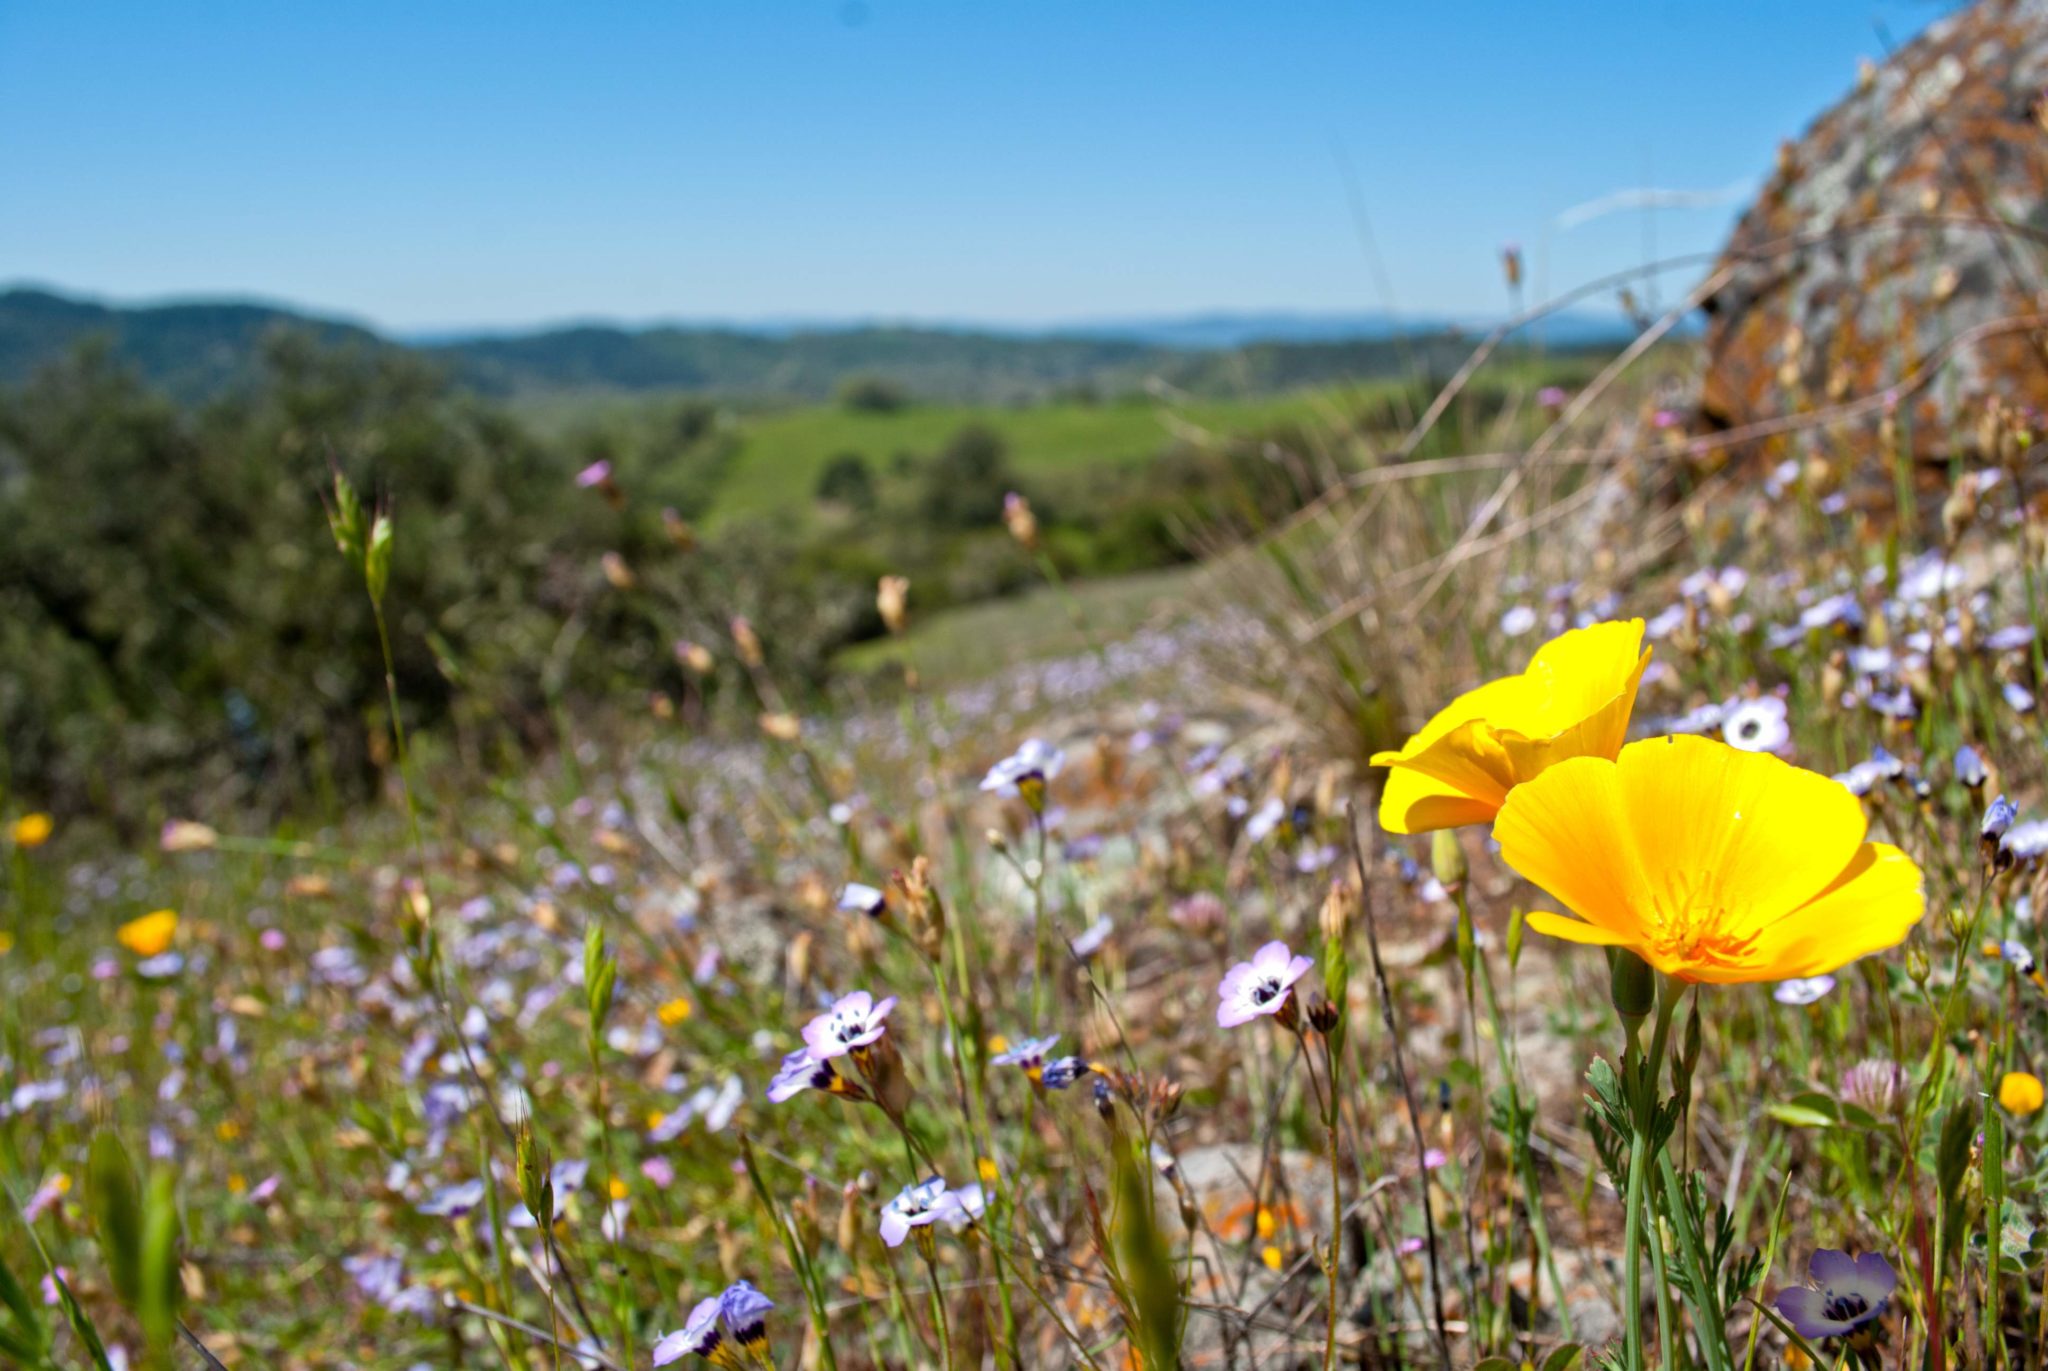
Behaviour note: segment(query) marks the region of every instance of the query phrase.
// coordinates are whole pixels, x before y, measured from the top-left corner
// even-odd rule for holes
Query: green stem
[[[1625,1364],[1629,1371],[1644,1371],[1640,1276],[1643,1212],[1645,1205],[1644,1189],[1648,1171],[1648,1138],[1639,1128],[1632,1136],[1626,1194],[1625,1260]]]
[[[920,1230],[919,1250],[928,1274],[931,1306],[936,1330],[939,1338],[945,1371],[953,1371],[953,1342],[946,1306],[935,1257],[935,1246],[925,1235],[925,1230]]]
[[[1634,1032],[1631,1028],[1623,1078],[1632,1088],[1632,1130],[1626,1202],[1625,1253],[1626,1298],[1625,1323],[1625,1363],[1629,1371],[1642,1371],[1645,1365],[1642,1321],[1641,1276],[1643,1236],[1649,1206],[1647,1186],[1656,1151],[1652,1131],[1659,1102],[1659,1085],[1670,1025],[1680,995],[1665,982],[1659,985],[1656,1021],[1648,1056],[1638,1059]]]
[[[1567,1294],[1558,1269],[1542,1202],[1541,1189],[1529,1143],[1519,1084],[1519,1074],[1508,1050],[1502,1013],[1489,962],[1482,953],[1477,961],[1493,1027],[1496,1050],[1516,1125],[1510,1139],[1515,1172],[1523,1190],[1524,1202],[1541,1265],[1553,1291],[1562,1335],[1568,1342],[1576,1337]]]

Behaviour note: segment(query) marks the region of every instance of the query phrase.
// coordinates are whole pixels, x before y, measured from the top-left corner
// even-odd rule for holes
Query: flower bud
[[[695,529],[672,507],[665,507],[662,512],[664,532],[674,546],[680,551],[687,552],[694,550],[697,544]]]
[[[1321,906],[1319,917],[1320,929],[1326,942],[1343,943],[1358,915],[1360,904],[1358,894],[1352,888],[1348,880],[1340,879],[1331,882]]]
[[[1908,945],[1906,951],[1906,966],[1910,979],[1924,991],[1931,974],[1931,964],[1926,954],[1916,941]]]
[[[1941,515],[1944,534],[1948,543],[1953,545],[1976,519],[1979,506],[1979,483],[1975,473],[1967,473],[1960,477],[1942,507]]]
[[[891,634],[902,635],[907,625],[907,596],[910,585],[908,578],[897,575],[886,575],[880,578],[877,595],[877,609],[886,627]]]
[[[1013,491],[1004,496],[1003,518],[1010,535],[1022,546],[1028,550],[1035,550],[1038,545],[1038,525],[1029,502],[1023,495]]]
[[[1616,1011],[1630,1027],[1648,1016],[1655,1007],[1656,977],[1654,970],[1635,953],[1625,948],[1613,948],[1610,953],[1610,995]]]
[[[1447,891],[1454,890],[1463,884],[1469,872],[1465,855],[1454,829],[1445,828],[1436,830],[1432,837],[1431,857],[1433,874]]]
[[[160,849],[166,853],[183,853],[209,849],[217,843],[219,835],[212,827],[198,821],[173,819],[165,822],[160,832]],[[20,843],[17,833],[17,845],[34,847],[35,843]]]
[[[2002,841],[2017,819],[2017,808],[2001,793],[1987,807],[1980,825],[1980,850],[1989,870],[2000,871],[2012,864],[2012,854]]]
[[[736,649],[744,664],[751,668],[759,668],[765,660],[762,642],[748,619],[743,616],[734,616],[731,621],[730,630]]]
[[[1318,994],[1310,1001],[1307,1016],[1311,1029],[1326,1037],[1336,1028],[1342,1017],[1341,1007],[1322,995]]]
[[[848,1181],[842,1188],[842,1203],[837,1222],[835,1240],[842,1252],[851,1253],[857,1249],[862,1232],[862,1223],[866,1205],[858,1181]]]

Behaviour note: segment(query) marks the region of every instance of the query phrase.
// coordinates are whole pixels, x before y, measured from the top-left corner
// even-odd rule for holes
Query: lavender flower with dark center
[[[983,1187],[978,1182],[946,1191],[933,1208],[939,1221],[952,1231],[962,1230],[977,1221],[986,1210],[986,1197]]]
[[[1291,1019],[1292,987],[1314,966],[1311,958],[1293,955],[1285,943],[1277,940],[1264,944],[1250,961],[1232,966],[1219,985],[1218,1025],[1233,1028],[1261,1016],[1276,1016],[1286,1025]]]
[[[1958,748],[1954,758],[1953,767],[1956,780],[1973,790],[1983,786],[1987,779],[1987,772],[1981,756],[1973,746],[1965,745]]]
[[[884,892],[877,888],[858,882],[850,882],[842,888],[836,902],[838,910],[862,914],[872,918],[881,918],[886,912],[886,901]]]
[[[1851,1336],[1884,1313],[1897,1286],[1897,1274],[1883,1257],[1871,1252],[1852,1258],[1842,1251],[1824,1249],[1814,1252],[1809,1265],[1810,1285],[1781,1290],[1773,1304],[1802,1337],[1813,1339]]]
[[[1073,956],[1085,961],[1094,955],[1107,941],[1114,930],[1114,923],[1105,914],[1069,942]]]
[[[2034,955],[2026,945],[2015,939],[2007,939],[2002,941],[1986,943],[1984,949],[1987,955],[1995,956],[2010,966],[2020,975],[2031,981],[2041,989],[2048,990],[2048,978],[2044,978]]]
[[[803,1037],[813,1057],[825,1061],[870,1046],[884,1035],[888,1016],[897,1003],[896,997],[886,997],[878,1002],[866,991],[855,991],[839,998],[827,1012],[812,1020],[803,1030]]]
[[[652,1364],[660,1368],[693,1353],[721,1367],[738,1367],[748,1362],[758,1367],[773,1368],[767,1349],[765,1315],[774,1308],[773,1302],[744,1279],[735,1282],[719,1295],[698,1301],[683,1329],[659,1339],[653,1351]]]
[[[978,788],[1008,797],[1020,797],[1035,811],[1042,811],[1047,783],[1059,774],[1065,763],[1065,753],[1040,739],[1030,738],[1020,745],[1016,751],[991,767]]]
[[[807,1090],[813,1090],[862,1099],[865,1095],[856,1084],[838,1075],[830,1061],[816,1057],[807,1046],[786,1055],[767,1089],[767,1098],[774,1103],[784,1102]]]
[[[1054,1035],[1025,1039],[994,1055],[990,1060],[993,1065],[1012,1065],[1020,1067],[1035,1081],[1042,1080],[1045,1058],[1060,1041],[1062,1035]]]
[[[1084,1058],[1077,1056],[1067,1056],[1048,1063],[1042,1068],[1038,1078],[1041,1084],[1049,1090],[1065,1090],[1090,1071],[1090,1065]]]
[[[1773,998],[1779,1003],[1794,1006],[1807,1006],[1816,1003],[1832,991],[1838,983],[1832,975],[1823,974],[1818,976],[1795,978],[1779,982],[1773,989]]]
[[[880,1235],[888,1247],[899,1247],[915,1228],[926,1226],[939,1220],[938,1207],[947,1193],[947,1186],[943,1177],[935,1175],[904,1188],[899,1194],[884,1205],[879,1226]]]
[[[483,1202],[485,1195],[485,1182],[477,1179],[441,1187],[416,1207],[421,1214],[438,1217],[459,1218],[467,1215]]]
[[[662,1337],[653,1348],[652,1361],[655,1367],[668,1365],[692,1354],[715,1360],[721,1348],[721,1331],[719,1327],[720,1297],[715,1296],[702,1299],[693,1309],[683,1329]]]
[[[765,1315],[774,1308],[772,1301],[742,1278],[729,1286],[720,1296],[720,1313],[727,1329],[743,1353],[760,1365],[773,1367],[766,1353]]]

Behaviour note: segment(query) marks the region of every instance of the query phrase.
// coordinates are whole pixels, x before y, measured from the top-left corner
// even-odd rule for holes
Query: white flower
[[[1834,976],[1824,974],[1818,976],[1789,979],[1778,983],[1773,989],[1773,998],[1781,1004],[1803,1006],[1814,1004],[1831,992],[1837,986]]]
[[[1008,798],[1021,795],[1020,786],[1033,783],[1042,784],[1056,777],[1064,766],[1065,753],[1040,739],[1030,738],[1020,745],[1017,750],[991,767],[979,787],[982,791],[993,791]]]
[[[850,882],[840,890],[837,900],[837,908],[842,911],[858,913],[878,918],[885,910],[885,894],[878,888],[858,882]]]
[[[1753,699],[1732,700],[1723,707],[1721,727],[1725,741],[1739,749],[1755,752],[1775,753],[1789,744],[1790,738],[1786,704],[1781,698],[1767,695]]]
[[[942,1177],[936,1175],[906,1187],[883,1207],[879,1231],[886,1245],[893,1248],[901,1245],[913,1228],[925,1226],[938,1220],[940,1205],[947,1195],[946,1183]]]
[[[964,1229],[980,1218],[985,1211],[986,1199],[983,1188],[978,1182],[962,1187],[946,1191],[934,1207],[938,1219],[950,1229],[956,1230]]]
[[[1099,918],[1088,928],[1071,940],[1070,947],[1075,957],[1085,960],[1094,955],[1108,939],[1114,928],[1112,920],[1106,915]]]
[[[700,1301],[693,1310],[683,1330],[662,1337],[653,1348],[652,1364],[659,1367],[681,1360],[684,1356],[693,1354],[709,1357],[720,1341],[719,1319],[721,1298],[714,1296]]]
[[[1237,964],[1228,971],[1219,985],[1218,1025],[1233,1028],[1260,1016],[1277,1014],[1288,1001],[1292,986],[1314,966],[1311,957],[1293,955],[1285,943],[1275,940],[1262,946],[1250,961]]]
[[[1254,844],[1262,843],[1274,832],[1285,818],[1287,813],[1286,806],[1278,797],[1265,800],[1246,822],[1245,831],[1248,840]]]
[[[1528,606],[1518,604],[1508,609],[1501,617],[1499,627],[1503,635],[1509,637],[1518,637],[1528,632],[1536,626],[1538,619],[1536,611]]]
[[[803,1029],[803,1038],[813,1057],[821,1061],[844,1055],[854,1049],[868,1046],[881,1038],[886,1029],[886,1020],[898,1001],[894,996],[876,1002],[867,991],[855,991],[836,1000],[830,1010],[814,1019]]]

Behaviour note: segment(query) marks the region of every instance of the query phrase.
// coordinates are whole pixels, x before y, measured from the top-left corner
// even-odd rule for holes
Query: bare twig
[[[594,1364],[606,1371],[629,1371],[629,1369],[593,1348],[579,1347],[564,1343],[549,1332],[529,1323],[451,1295],[448,1300],[449,1306],[521,1332],[550,1347],[562,1351],[583,1362]]]
[[[1371,891],[1370,870],[1355,800],[1348,805],[1352,848],[1359,875],[1360,899],[1379,996],[1382,1021],[1389,1038],[1392,1058],[1413,1133],[1426,1234],[1431,1289],[1438,1344],[1445,1371],[1453,1366],[1446,1324],[1436,1231],[1429,1191],[1429,1170],[1426,1159],[1427,1150],[1405,1060],[1390,984],[1384,970]]]

